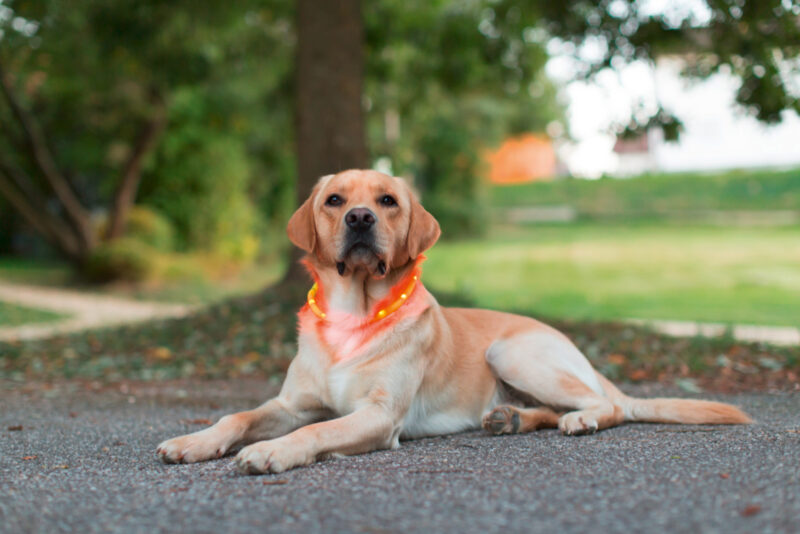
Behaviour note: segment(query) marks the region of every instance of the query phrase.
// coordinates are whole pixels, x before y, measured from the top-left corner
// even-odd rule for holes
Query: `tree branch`
[[[15,179],[11,178],[4,172],[4,168],[0,168],[0,193],[11,205],[30,225],[67,258],[73,261],[79,261],[82,257],[78,243],[75,237],[68,232],[60,221],[55,220],[45,211],[34,206],[29,199],[14,186]]]
[[[32,182],[23,171],[13,167],[0,158],[0,172],[3,172],[16,186],[37,209],[44,211],[46,208],[46,201],[36,189]]]
[[[153,117],[144,124],[138,136],[131,154],[123,167],[121,180],[115,195],[110,213],[106,236],[109,240],[117,238],[124,234],[129,211],[135,200],[141,178],[141,171],[144,158],[153,148],[165,128],[167,120],[165,105],[162,97],[154,90],[151,94],[151,102],[155,108]]]
[[[86,250],[91,249],[94,243],[94,238],[89,215],[80,202],[64,177],[60,172],[48,147],[43,134],[34,121],[32,116],[25,110],[16,96],[14,89],[3,68],[2,62],[0,62],[0,89],[23,132],[26,146],[31,157],[43,175],[64,208],[69,223],[75,229],[80,241],[80,246]]]

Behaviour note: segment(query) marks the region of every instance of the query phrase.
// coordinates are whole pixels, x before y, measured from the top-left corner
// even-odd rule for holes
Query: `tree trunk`
[[[364,37],[360,0],[298,0],[296,24],[298,36],[295,69],[295,128],[298,176],[296,187],[297,206],[305,200],[319,177],[350,168],[363,168],[367,166],[367,155],[364,114],[362,104],[364,59],[363,55]],[[306,280],[305,274],[297,262],[302,253],[293,248],[285,280],[294,282]]]
[[[153,116],[144,125],[135,143],[132,151],[122,170],[122,175],[109,212],[109,219],[105,237],[110,241],[123,235],[126,229],[128,214],[135,201],[141,178],[142,165],[146,156],[155,146],[165,127],[167,119],[165,107],[162,97],[154,90],[151,95],[151,103],[154,107]]]

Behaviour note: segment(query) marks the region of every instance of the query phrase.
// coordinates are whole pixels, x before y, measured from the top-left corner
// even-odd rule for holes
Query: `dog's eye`
[[[380,199],[380,203],[385,206],[396,206],[397,204],[395,198],[390,195],[385,195]]]
[[[331,206],[338,206],[342,205],[343,201],[343,200],[339,195],[333,194],[328,197],[325,203],[326,205]]]

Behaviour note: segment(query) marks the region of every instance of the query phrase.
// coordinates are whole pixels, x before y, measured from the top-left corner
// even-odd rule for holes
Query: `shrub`
[[[174,249],[175,233],[174,228],[168,219],[155,210],[151,208],[143,206],[134,206],[130,211],[127,223],[127,230],[126,237],[129,237],[160,251],[164,252],[168,252]]]
[[[480,161],[472,139],[466,131],[455,121],[448,118],[438,117],[430,122],[420,147],[421,159],[416,174],[424,206],[439,220],[444,238],[453,238],[482,235],[486,228],[486,219],[485,198],[480,177]]]
[[[208,104],[202,95],[189,91],[177,93],[170,110],[170,130],[156,152],[155,162],[143,183],[140,198],[147,206],[153,206],[174,224],[176,236],[176,249],[184,251],[205,251],[238,261],[248,261],[254,258],[258,249],[258,236],[262,222],[251,198],[251,179],[255,180],[245,142],[228,131],[218,128],[207,120]]]
[[[83,274],[89,282],[103,283],[117,281],[139,282],[148,278],[153,271],[154,257],[157,253],[153,248],[135,239],[127,237],[115,240],[98,246],[90,255],[83,268]]]

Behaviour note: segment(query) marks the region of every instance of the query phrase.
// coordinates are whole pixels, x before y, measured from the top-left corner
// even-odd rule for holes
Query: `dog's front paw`
[[[243,473],[248,474],[280,473],[298,466],[310,464],[313,458],[303,452],[303,446],[293,446],[280,439],[266,441],[261,441],[246,447],[238,453],[235,460],[238,470]]]
[[[156,450],[159,457],[164,463],[191,463],[220,458],[227,450],[227,444],[221,441],[212,427],[201,431],[167,440],[161,443]]]

